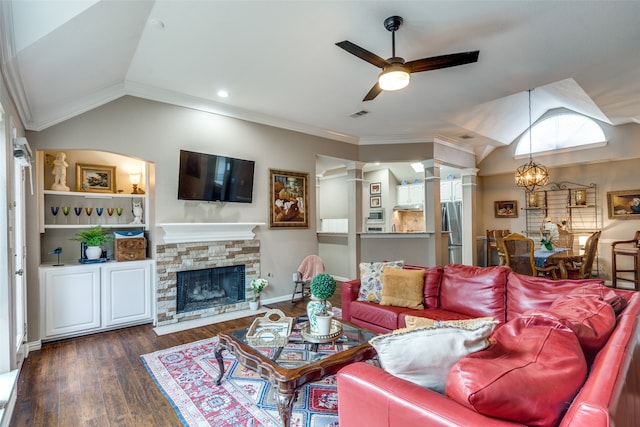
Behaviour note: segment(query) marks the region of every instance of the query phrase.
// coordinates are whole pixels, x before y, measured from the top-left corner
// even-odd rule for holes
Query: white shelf
[[[163,237],[164,243],[176,243],[199,242],[214,241],[237,240],[252,240],[255,236],[253,229],[258,226],[262,226],[266,223],[161,223],[156,225],[163,229],[165,233]]]
[[[74,196],[78,197],[89,198],[107,199],[116,198],[144,198],[146,194],[136,194],[114,193],[81,192],[65,191],[43,190],[43,194],[48,195]]]
[[[46,229],[87,229],[95,227],[100,226],[106,229],[117,228],[117,229],[126,228],[145,228],[145,224],[136,224],[125,223],[121,224],[48,224],[43,227]]]

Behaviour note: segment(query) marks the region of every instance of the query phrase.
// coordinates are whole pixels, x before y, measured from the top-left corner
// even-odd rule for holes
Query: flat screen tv
[[[252,203],[253,182],[255,162],[250,160],[245,160],[222,156],[180,150],[179,180],[178,199],[185,200],[216,201],[223,201],[245,203]]]

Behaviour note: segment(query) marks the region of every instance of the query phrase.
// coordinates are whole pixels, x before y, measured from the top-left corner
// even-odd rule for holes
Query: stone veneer
[[[212,316],[219,314],[248,308],[248,300],[252,294],[250,281],[260,276],[260,244],[258,240],[230,240],[224,241],[172,243],[157,246],[156,251],[157,289],[156,293],[157,309],[157,326],[165,325]],[[177,279],[177,272],[191,270],[238,265],[245,265],[246,287],[246,293],[247,301],[234,304],[176,314]]]

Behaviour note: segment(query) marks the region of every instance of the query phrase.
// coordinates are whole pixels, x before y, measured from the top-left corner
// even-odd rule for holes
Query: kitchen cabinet
[[[425,199],[424,188],[424,183],[420,183],[418,184],[411,184],[401,185],[397,186],[397,205],[424,204]]]
[[[153,260],[126,262],[109,262],[97,264],[82,264],[67,266],[40,266],[39,271],[42,339],[47,340],[98,332],[119,327],[152,322],[153,318],[153,307],[152,302],[153,286],[151,275]]]
[[[440,186],[440,198],[442,203],[443,202],[462,201],[463,196],[462,187],[462,181],[459,179],[455,180],[441,181]]]

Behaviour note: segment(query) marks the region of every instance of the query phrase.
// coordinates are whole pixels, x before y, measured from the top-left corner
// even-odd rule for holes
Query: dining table
[[[551,250],[539,249],[534,251],[534,258],[537,266],[547,266],[554,265],[558,266],[560,273],[560,279],[568,279],[568,273],[566,267],[567,263],[578,261],[581,261],[583,256],[579,251],[575,251],[570,248],[555,248]]]

